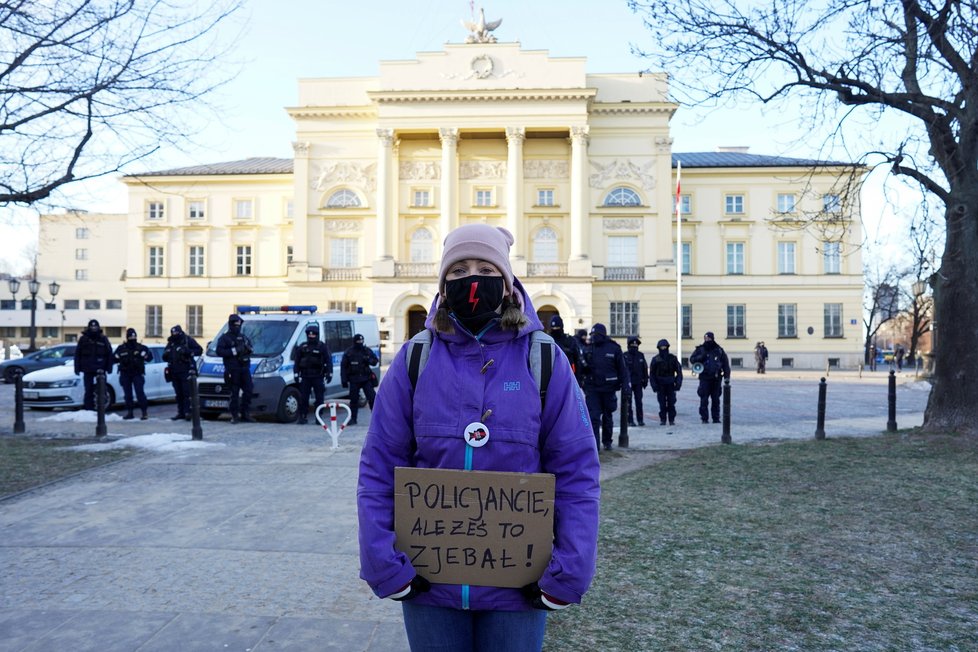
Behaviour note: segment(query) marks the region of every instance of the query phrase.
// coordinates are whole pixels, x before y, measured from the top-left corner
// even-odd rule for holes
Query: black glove
[[[558,606],[556,608],[548,605],[542,599],[544,594],[536,581],[521,588],[521,592],[531,603],[534,608],[547,611],[555,611],[563,608],[569,604],[548,595],[546,600]]]
[[[332,375],[329,375],[325,377],[325,380],[327,384],[331,382],[332,380]]]
[[[417,574],[408,585],[409,589],[408,593],[399,598],[391,598],[396,601],[405,601],[410,600],[422,593],[426,593],[431,589],[431,585],[429,581]]]

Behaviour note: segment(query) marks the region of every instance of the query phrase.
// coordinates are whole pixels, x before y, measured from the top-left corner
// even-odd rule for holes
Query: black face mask
[[[504,281],[502,277],[475,275],[446,282],[446,300],[449,308],[466,327],[474,333],[481,329],[492,319],[499,315],[496,311],[502,303],[504,292]]]

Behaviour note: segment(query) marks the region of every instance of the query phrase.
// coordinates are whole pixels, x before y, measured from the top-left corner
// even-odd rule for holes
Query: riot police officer
[[[250,414],[250,403],[253,392],[253,383],[251,373],[251,356],[253,345],[249,337],[242,332],[243,319],[236,313],[229,316],[227,329],[218,340],[215,353],[223,359],[225,378],[230,393],[229,408],[232,423],[253,421]]]
[[[373,381],[373,372],[370,367],[379,364],[379,360],[374,352],[365,346],[363,335],[358,333],[354,337],[354,345],[344,352],[341,362],[341,378],[342,388],[350,387],[349,396],[351,415],[348,425],[356,425],[359,406],[359,394],[361,387],[372,410],[375,396]]]
[[[145,363],[153,361],[153,354],[146,346],[138,342],[137,333],[134,328],[128,328],[126,332],[126,341],[117,347],[113,356],[119,370],[119,381],[124,393],[126,409],[126,414],[123,418],[127,420],[134,418],[134,395],[141,411],[141,420],[147,420],[148,401],[144,391],[145,375]]]
[[[683,380],[682,366],[677,357],[669,352],[670,344],[667,339],[660,339],[657,344],[658,354],[652,358],[649,367],[649,374],[651,386],[658,398],[660,425],[666,425],[668,419],[669,425],[674,425],[676,416],[676,394],[681,388]]]
[[[620,346],[613,340],[607,337],[606,327],[600,323],[595,323],[590,332],[590,343],[585,351],[586,372],[584,390],[595,439],[599,447],[603,445],[605,450],[612,450],[613,415],[617,407],[617,392],[624,388],[626,393],[630,391],[628,371],[625,366],[624,357]]]
[[[711,415],[714,423],[720,423],[720,399],[722,392],[722,381],[724,377],[729,378],[731,373],[728,358],[724,350],[716,341],[712,332],[705,332],[703,344],[697,346],[690,358],[690,364],[701,363],[704,369],[698,373],[699,385],[697,391],[700,401],[699,411],[702,423],[708,423]]]
[[[314,410],[324,402],[325,390],[325,383],[332,381],[333,367],[332,359],[327,344],[319,340],[319,330],[316,324],[310,323],[305,327],[306,341],[300,344],[293,349],[291,357],[294,362],[295,373],[299,380],[300,394],[297,424],[307,424],[310,393],[314,392],[315,398]]]
[[[636,335],[627,338],[627,349],[624,354],[625,365],[628,370],[631,389],[628,407],[628,422],[630,426],[636,426],[636,417],[638,426],[644,426],[643,389],[648,386],[649,378],[647,363],[644,354],[639,351],[641,341]]]
[[[189,375],[194,362],[194,356],[199,356],[203,354],[203,350],[197,342],[183,331],[180,325],[176,325],[171,328],[167,345],[164,350],[163,358],[168,364],[167,373],[175,391],[178,413],[170,420],[191,419],[190,400],[190,384]]]
[[[113,362],[113,351],[109,341],[102,331],[99,322],[95,319],[91,319],[88,323],[86,330],[81,333],[77,342],[75,354],[73,362],[75,375],[83,374],[84,390],[83,409],[88,410],[95,410],[95,391],[97,374],[99,370],[104,370],[106,374],[111,373]]]
[[[559,348],[563,351],[569,362],[579,385],[583,385],[584,371],[583,351],[578,340],[564,331],[564,324],[562,319],[559,315],[555,315],[551,318],[550,325],[550,334]]]

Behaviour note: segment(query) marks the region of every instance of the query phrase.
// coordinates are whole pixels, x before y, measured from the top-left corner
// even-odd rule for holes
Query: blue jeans
[[[417,604],[409,601],[402,603],[405,627],[412,652],[539,652],[543,645],[547,613],[541,610],[521,611],[474,611]]]

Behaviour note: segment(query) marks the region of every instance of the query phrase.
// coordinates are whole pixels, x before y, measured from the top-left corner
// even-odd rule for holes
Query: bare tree
[[[222,63],[231,40],[220,37],[218,28],[239,10],[240,0],[197,2],[190,0],[0,0],[0,205],[40,203],[65,184],[112,173],[168,144],[179,142],[193,131],[190,122],[200,111],[202,97],[233,76]]]
[[[899,286],[903,276],[895,267],[891,266],[883,270],[875,270],[868,267],[864,269],[864,275],[866,282],[863,311],[864,311],[863,323],[865,331],[864,348],[864,363],[869,366],[871,353],[870,346],[874,343],[876,335],[883,325],[897,317],[900,313],[900,307],[899,303],[900,295]]]
[[[942,207],[946,235],[940,266],[930,277],[934,303],[933,320],[941,329],[940,341],[935,344],[936,370],[924,422],[925,429],[978,432],[978,348],[973,345],[978,315],[978,145],[978,3],[972,1],[880,0],[771,0],[763,5],[735,0],[630,0],[630,6],[642,15],[653,36],[655,51],[646,53],[658,67],[676,75],[673,86],[681,101],[696,102],[747,99],[764,103],[796,102],[813,133],[828,125],[849,151],[859,151],[862,162],[913,180]]]

